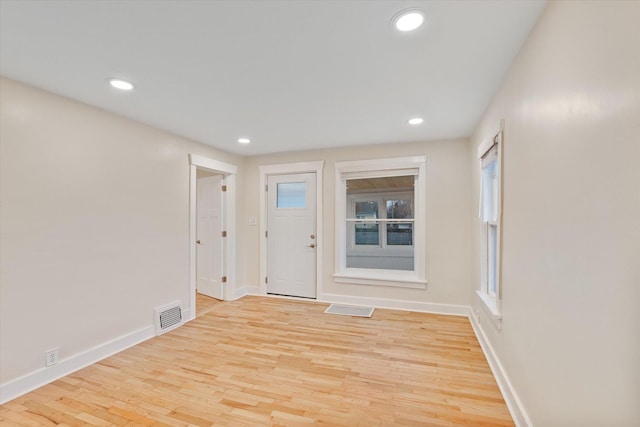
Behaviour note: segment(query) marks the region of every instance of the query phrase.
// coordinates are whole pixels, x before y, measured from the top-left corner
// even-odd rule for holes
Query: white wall
[[[0,383],[4,384],[44,367],[44,351],[59,346],[61,361],[153,324],[153,308],[179,298],[188,309],[189,169],[188,152],[239,165],[242,159],[79,103],[3,78],[0,82],[1,121],[0,132],[0,252]]]
[[[423,143],[395,144],[299,152],[247,158],[245,165],[245,215],[239,219],[239,228],[244,229],[245,240],[242,245],[246,263],[238,268],[244,275],[239,281],[249,287],[259,287],[259,247],[260,241],[259,226],[247,226],[249,215],[260,219],[259,192],[259,166],[263,165],[320,160],[324,160],[323,183],[323,231],[323,293],[441,304],[469,305],[470,301],[468,293],[469,273],[468,269],[469,257],[468,243],[469,239],[470,175],[468,164],[468,142],[462,140]],[[414,289],[337,283],[333,280],[334,266],[335,231],[334,227],[335,183],[334,165],[336,161],[358,160],[408,156],[426,155],[427,225],[426,264],[428,285],[426,289]]]
[[[640,1],[550,2],[472,138],[471,163],[473,170],[472,195],[472,297],[479,288],[479,226],[477,211],[479,179],[477,147],[505,118],[504,145],[503,277],[503,330],[493,328],[483,310],[479,311],[482,328],[503,365],[534,426],[640,426],[640,188]],[[473,297],[475,310],[480,310],[477,298]]]

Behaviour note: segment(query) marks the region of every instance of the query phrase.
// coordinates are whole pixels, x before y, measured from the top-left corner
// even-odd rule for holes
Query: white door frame
[[[223,260],[223,274],[227,276],[227,281],[224,286],[223,293],[224,300],[235,300],[236,278],[236,184],[237,166],[195,154],[189,154],[190,169],[189,190],[189,310],[186,314],[186,321],[194,320],[196,312],[196,233],[197,217],[196,205],[197,197],[197,168],[224,175],[223,184],[227,186],[227,190],[222,199],[222,213],[226,223],[227,236],[224,240],[222,245],[224,253]]]
[[[323,181],[323,171],[324,161],[312,161],[295,163],[268,165],[263,165],[259,166],[260,176],[260,185],[259,189],[260,199],[260,267],[259,290],[259,295],[267,295],[267,290],[265,280],[267,276],[267,240],[266,236],[267,226],[267,201],[265,187],[266,189],[267,179],[269,175],[282,175],[300,173],[316,173],[316,223],[317,246],[316,255],[316,299],[321,299],[323,286],[322,285],[323,270],[322,255],[324,250],[322,229],[323,225],[322,209]]]

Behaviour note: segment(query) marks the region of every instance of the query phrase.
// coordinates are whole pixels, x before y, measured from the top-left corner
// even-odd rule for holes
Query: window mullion
[[[381,222],[377,222],[379,223],[379,232],[381,237],[380,242],[381,248],[387,248],[387,224],[386,220]],[[386,204],[384,198],[380,198],[382,199],[378,199],[378,219],[386,219]]]

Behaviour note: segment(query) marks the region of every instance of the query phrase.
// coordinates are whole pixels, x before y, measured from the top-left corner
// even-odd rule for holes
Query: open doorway
[[[189,307],[185,314],[185,320],[191,320],[207,311],[220,300],[232,300],[236,298],[235,273],[235,190],[237,166],[196,155],[190,155],[190,195],[189,214],[190,220],[189,271]]]
[[[198,168],[196,172],[196,269],[196,318],[207,311],[217,302],[224,299],[223,291],[224,279],[223,267],[224,257],[223,233],[225,233],[225,219],[223,215],[223,188],[224,175],[207,170]]]

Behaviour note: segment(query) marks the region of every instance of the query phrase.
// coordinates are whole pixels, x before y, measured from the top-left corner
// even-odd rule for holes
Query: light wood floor
[[[0,425],[175,425],[292,426],[312,423],[329,426],[389,426],[393,425],[434,426],[505,426],[513,423],[467,318],[377,309],[371,319],[323,314],[326,304],[261,297],[246,297],[235,302],[218,302],[207,312],[185,326],[145,342],[12,401],[0,407]]]
[[[198,293],[196,293],[196,317],[200,317],[202,315],[207,313],[213,309],[217,304],[221,302],[221,301],[211,297]]]

